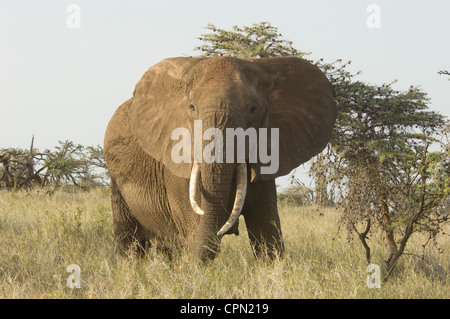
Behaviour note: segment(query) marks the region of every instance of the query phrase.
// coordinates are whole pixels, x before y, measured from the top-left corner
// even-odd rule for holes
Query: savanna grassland
[[[280,213],[286,248],[285,258],[270,263],[255,260],[249,246],[244,223],[240,224],[240,236],[226,236],[223,241],[222,251],[216,259],[207,265],[200,265],[189,262],[189,254],[182,252],[171,259],[151,249],[144,259],[118,254],[113,235],[109,192],[103,189],[97,189],[89,192],[57,192],[52,196],[36,192],[0,192],[0,298],[446,298],[450,297],[450,242],[442,242],[443,253],[438,253],[436,248],[428,247],[423,261],[415,255],[422,252],[421,245],[412,237],[407,249],[409,254],[403,256],[392,276],[381,284],[381,289],[369,289],[366,284],[366,262],[363,248],[357,239],[349,240],[346,231],[338,231],[339,214],[335,209],[319,209],[309,206],[300,207],[280,205]],[[66,282],[69,275],[65,269],[73,263],[81,267],[81,289],[68,289]],[[381,238],[371,237],[372,262],[380,265],[383,273],[383,260],[385,249]]]

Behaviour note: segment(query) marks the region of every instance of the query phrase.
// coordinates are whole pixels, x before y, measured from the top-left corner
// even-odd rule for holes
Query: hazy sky
[[[209,23],[228,29],[235,25],[241,26],[266,21],[272,23],[297,49],[313,53],[308,57],[314,59],[321,57],[330,62],[338,58],[352,61],[353,70],[362,70],[361,80],[379,84],[397,79],[396,88],[405,89],[412,85],[420,85],[430,95],[432,108],[450,117],[450,82],[448,77],[436,74],[441,69],[450,70],[450,1],[443,0],[423,1],[302,1],[266,0],[180,1],[171,0],[157,1],[117,0],[75,1],[6,1],[0,0],[0,147],[28,147],[33,133],[35,134],[35,147],[53,149],[59,140],[70,140],[85,145],[102,144],[106,126],[116,108],[132,95],[135,84],[150,66],[167,57],[197,54],[192,49],[201,43],[196,38],[206,31],[202,28]],[[67,21],[72,12],[66,12],[71,3],[80,7],[80,28],[68,28]],[[367,12],[367,7],[374,3],[380,10],[380,28],[368,28],[367,20],[375,11]]]

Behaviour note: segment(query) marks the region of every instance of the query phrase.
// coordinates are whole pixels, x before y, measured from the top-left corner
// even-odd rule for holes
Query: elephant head
[[[195,242],[195,253],[203,259],[213,256],[217,250],[220,239],[225,233],[235,232],[235,222],[238,218],[244,204],[247,188],[261,180],[269,180],[286,174],[321,151],[329,140],[337,114],[334,91],[330,83],[320,70],[305,60],[292,57],[241,60],[229,57],[201,58],[182,57],[166,59],[150,68],[136,85],[130,115],[130,126],[141,148],[152,157],[161,163],[176,176],[190,180],[190,200],[193,210],[201,215]],[[234,161],[198,161],[193,151],[189,161],[173,161],[173,151],[179,141],[173,138],[173,131],[181,128],[193,134],[200,119],[202,124],[201,133],[203,137],[207,128],[214,128],[223,134],[225,146],[228,129],[266,128],[268,133],[273,128],[278,129],[278,144],[276,148],[269,143],[268,153],[278,153],[278,170],[263,175],[261,168],[268,164],[258,161],[249,162],[248,149],[245,155],[245,164]],[[184,150],[194,150],[197,142],[191,139]],[[226,158],[228,149],[223,151],[222,158]]]

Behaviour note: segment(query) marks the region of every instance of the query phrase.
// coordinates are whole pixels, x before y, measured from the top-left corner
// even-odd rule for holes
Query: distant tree
[[[17,189],[30,186],[31,178],[29,178],[29,172],[28,167],[31,165],[28,165],[29,161],[29,153],[25,150],[20,149],[16,148],[10,148],[1,150],[0,157],[0,163],[3,165],[0,168],[0,188],[13,189]]]
[[[0,164],[3,164],[0,168],[0,188],[4,187],[10,189],[31,188],[35,184],[41,186],[42,181],[39,174],[43,169],[36,170],[35,164],[39,161],[39,158],[42,154],[37,153],[37,150],[33,147],[34,143],[34,135],[31,142],[30,150],[28,150],[17,148],[0,149]]]
[[[4,188],[12,190],[23,189],[30,189],[36,186],[40,188],[47,188],[51,191],[62,186],[66,186],[71,185],[75,187],[86,189],[101,185],[107,185],[109,177],[103,155],[103,150],[101,146],[92,146],[86,147],[69,141],[59,142],[54,151],[48,150],[41,152],[33,147],[34,141],[34,136],[29,150],[14,148],[0,149],[0,188]]]
[[[278,200],[282,203],[297,205],[297,206],[304,205],[310,205],[314,203],[314,190],[306,186],[303,182],[296,178],[293,174],[291,177],[291,185],[287,188],[278,194]]]
[[[109,185],[110,178],[109,173],[104,155],[103,147],[99,145],[95,146],[90,146],[86,147],[86,153],[87,151],[86,158],[88,164],[92,171],[92,179],[94,182],[94,184],[105,185]]]
[[[75,144],[71,141],[59,141],[59,145],[55,147],[57,149],[52,152],[47,149],[45,153],[47,158],[43,165],[47,168],[46,177],[54,186],[59,187],[64,184],[66,185],[70,183],[78,187],[89,188],[95,186],[94,177],[92,174],[93,169],[89,160],[88,156],[85,152],[84,146]]]
[[[292,46],[292,41],[284,40],[282,34],[277,32],[279,30],[268,22],[263,22],[249,26],[239,27],[234,25],[231,31],[218,28],[212,24],[208,24],[204,29],[212,31],[210,33],[202,34],[198,39],[204,43],[200,46],[194,49],[200,51],[204,57],[221,56],[229,56],[239,58],[259,58],[283,56],[290,56],[303,57],[310,53],[300,52]]]

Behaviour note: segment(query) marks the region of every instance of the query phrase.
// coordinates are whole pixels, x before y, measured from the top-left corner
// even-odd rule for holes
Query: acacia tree
[[[450,178],[448,155],[441,146],[441,151],[430,152],[430,145],[439,144],[437,138],[445,123],[445,117],[428,109],[428,96],[418,88],[412,87],[402,92],[393,89],[391,84],[376,86],[357,81],[349,83],[343,82],[346,94],[337,95],[340,112],[331,142],[331,150],[322,165],[317,167],[340,192],[341,198],[340,203],[343,209],[342,221],[347,225],[348,229],[355,231],[366,249],[366,258],[370,262],[370,249],[366,240],[371,227],[384,231],[388,252],[386,262],[388,274],[392,272],[400,256],[404,253],[408,240],[414,232],[426,232],[428,240],[424,245],[441,233],[444,225],[449,220],[443,209],[449,193]],[[359,232],[356,225],[364,222],[366,226],[363,232]],[[400,240],[394,239],[400,235]]]
[[[103,155],[103,150],[101,146],[93,146],[85,147],[74,143],[70,141],[60,141],[53,151],[47,150],[40,152],[33,147],[34,141],[33,137],[30,149],[10,148],[4,149],[0,149],[0,188],[4,187],[11,190],[24,189],[30,189],[36,186],[40,188],[46,188],[51,191],[62,186],[72,185],[80,188],[87,189],[101,185],[107,185],[108,181],[108,176],[106,166]]]
[[[36,168],[36,164],[42,159],[42,154],[38,153],[34,147],[34,135],[33,135],[30,148],[29,150],[17,148],[0,149],[0,168],[0,188],[4,187],[10,189],[30,188],[35,184],[42,186],[42,180],[39,174],[46,168]]]
[[[200,46],[193,49],[202,52],[201,56],[207,57],[220,56],[228,56],[245,59],[248,58],[259,58],[283,56],[288,56],[305,57],[308,53],[302,52],[294,48],[292,41],[284,40],[282,34],[277,32],[279,30],[268,22],[261,22],[261,23],[243,27],[233,26],[231,31],[218,28],[212,24],[208,24],[204,29],[212,31],[210,33],[202,34],[198,39],[204,43]]]

